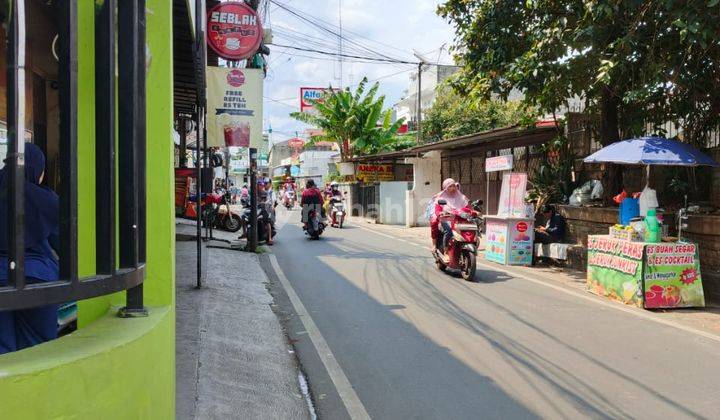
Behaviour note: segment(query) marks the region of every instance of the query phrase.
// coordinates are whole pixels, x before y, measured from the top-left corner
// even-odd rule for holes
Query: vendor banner
[[[207,134],[208,146],[223,147],[251,147],[258,148],[262,147],[263,85],[263,73],[261,69],[238,69],[207,66]]]
[[[646,249],[646,263],[644,275],[644,308],[651,308],[703,307],[705,303],[701,278],[697,245],[691,243],[670,243],[666,244],[647,244]]]
[[[361,163],[357,165],[356,175],[357,181],[368,182],[372,182],[395,181],[395,175],[394,166],[391,164],[367,164]]]
[[[630,304],[642,307],[642,265],[644,244],[620,240],[604,236],[588,236],[588,259],[587,282],[588,290],[598,295],[605,296]]]

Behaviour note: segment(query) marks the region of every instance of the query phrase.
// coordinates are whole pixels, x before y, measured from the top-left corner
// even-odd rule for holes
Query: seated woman
[[[25,273],[27,284],[59,280],[59,265],[52,251],[57,245],[58,238],[59,198],[53,191],[41,184],[44,174],[45,158],[41,150],[35,145],[27,143],[25,149]],[[58,318],[58,305],[54,304],[31,309],[11,311],[0,311],[0,354],[19,350],[57,338]],[[8,279],[8,235],[7,230],[8,222],[7,195],[8,175],[6,166],[0,173],[0,286],[6,286]]]
[[[542,212],[547,225],[541,226],[535,228],[535,242],[543,244],[558,243],[562,242],[564,240],[566,227],[566,222],[563,216],[557,213],[553,205],[543,205]]]

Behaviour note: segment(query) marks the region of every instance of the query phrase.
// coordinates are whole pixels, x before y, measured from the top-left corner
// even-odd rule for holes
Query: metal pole
[[[417,122],[417,143],[420,144],[421,140],[422,108],[421,110],[422,104],[422,67],[423,63],[421,61],[418,65],[418,78],[417,91],[418,89],[417,96],[417,114],[416,118]]]
[[[247,250],[250,252],[256,252],[258,241],[258,231],[257,208],[257,194],[256,165],[257,149],[253,148],[249,148],[250,166],[250,206],[251,210],[250,215],[250,226],[248,230],[248,239]]]
[[[198,106],[196,118],[196,186],[195,190],[196,194],[196,231],[197,263],[196,267],[197,271],[196,284],[196,288],[199,289],[202,287],[202,234],[201,201],[202,168],[202,161],[200,151],[200,114],[201,110]]]

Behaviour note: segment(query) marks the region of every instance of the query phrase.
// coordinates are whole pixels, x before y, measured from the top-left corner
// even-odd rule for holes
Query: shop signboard
[[[509,155],[506,155],[489,158],[486,158],[485,163],[485,168],[486,172],[493,172],[507,170],[512,170],[513,166],[513,154]]]
[[[644,275],[644,308],[651,308],[703,307],[705,303],[699,265],[698,248],[694,243],[670,243],[666,244],[646,244],[646,261]]]
[[[507,232],[506,223],[499,221],[488,219],[486,223],[486,235],[485,256],[486,260],[502,264],[505,264],[507,255],[506,256],[507,244]]]
[[[231,61],[246,59],[254,55],[260,47],[263,35],[261,20],[253,9],[243,2],[221,2],[207,12],[207,43],[221,58]]]
[[[602,235],[595,236],[591,235],[588,239],[588,257],[587,286],[590,291],[596,294],[608,297],[641,307],[642,303],[642,267],[644,243],[619,240]]]
[[[324,95],[328,92],[335,91],[339,91],[339,89],[334,89],[318,87],[300,87],[300,112],[305,113],[316,113],[315,107],[312,101],[321,102]]]
[[[506,217],[526,217],[526,212],[525,196],[527,185],[527,173],[505,173],[503,178],[499,203],[498,215]]]
[[[510,243],[509,264],[516,265],[532,265],[533,245],[534,238],[533,231],[533,224],[532,220],[520,220],[522,221],[510,222],[511,227],[509,237]]]
[[[223,147],[248,147],[261,148],[263,144],[262,126],[263,102],[262,98],[263,90],[263,71],[259,69],[234,69],[208,66],[207,71],[207,124],[208,146]]]
[[[357,167],[356,176],[357,180],[363,182],[373,182],[394,181],[395,177],[394,164],[368,164],[360,163]]]

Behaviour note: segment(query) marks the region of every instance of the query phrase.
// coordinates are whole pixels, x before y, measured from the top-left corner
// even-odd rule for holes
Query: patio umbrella
[[[720,167],[720,164],[709,156],[688,144],[660,137],[642,137],[617,142],[605,147],[585,158],[584,163],[608,163],[649,165],[695,166],[703,166]]]

